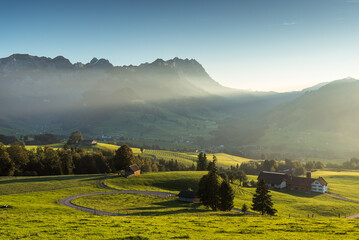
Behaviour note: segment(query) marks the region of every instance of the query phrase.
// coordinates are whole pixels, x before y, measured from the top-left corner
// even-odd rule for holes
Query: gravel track
[[[99,187],[109,190],[113,190],[110,192],[105,192],[91,193],[72,196],[61,200],[60,203],[61,205],[73,208],[82,211],[90,213],[99,215],[112,216],[128,216],[124,214],[119,214],[88,208],[80,206],[77,205],[72,203],[72,200],[83,197],[91,196],[95,195],[112,194],[137,194],[148,195],[166,198],[176,196],[176,194],[166,192],[148,191],[125,190],[121,190],[109,187],[110,186],[105,185],[104,180],[105,182],[106,178],[99,181],[98,184]]]

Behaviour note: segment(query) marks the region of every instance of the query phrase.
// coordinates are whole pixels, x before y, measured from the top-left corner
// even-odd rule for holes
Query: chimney
[[[311,172],[309,171],[307,171],[306,175],[308,179],[311,179]]]

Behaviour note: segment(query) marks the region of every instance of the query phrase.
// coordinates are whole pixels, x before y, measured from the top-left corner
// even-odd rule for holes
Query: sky
[[[79,62],[87,63],[94,57],[107,59],[115,65],[138,65],[145,62],[151,62],[158,58],[166,60],[176,57],[194,59],[200,62],[213,79],[227,87],[264,91],[287,91],[298,90],[323,82],[350,77],[359,78],[359,0],[223,0],[214,1],[190,0],[117,0],[77,1],[58,0],[45,1],[33,0],[0,0],[0,59],[16,53],[25,53],[38,56],[56,57],[60,55],[69,59],[72,63]]]

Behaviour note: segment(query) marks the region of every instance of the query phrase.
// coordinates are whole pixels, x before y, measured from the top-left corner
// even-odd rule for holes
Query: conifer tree
[[[211,171],[206,175],[204,175],[201,179],[199,183],[199,188],[198,195],[199,195],[202,202],[206,207],[210,207],[213,211],[217,211],[219,209],[220,203],[219,189],[220,187],[220,177],[217,172],[216,162],[215,158],[212,164]]]
[[[233,189],[228,181],[223,181],[219,189],[220,204],[219,209],[222,211],[230,211],[233,207],[234,193]]]
[[[208,164],[207,157],[205,153],[201,152],[201,154],[200,152],[198,156],[197,167],[197,171],[203,171],[207,170]]]
[[[252,210],[260,212],[263,216],[265,214],[274,215],[277,211],[277,210],[273,208],[273,203],[271,199],[268,188],[263,179],[261,179],[258,183],[256,190],[256,192],[253,196],[252,205]]]

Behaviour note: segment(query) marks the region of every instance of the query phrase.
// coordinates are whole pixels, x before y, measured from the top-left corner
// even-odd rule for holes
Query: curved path
[[[359,203],[359,201],[355,201],[355,200],[348,199],[337,194],[331,193],[332,192],[327,192],[326,196],[340,200],[346,201],[348,202]],[[347,219],[352,219],[359,218],[359,213],[357,214],[356,214],[345,217]]]
[[[99,181],[98,184],[99,187],[109,190],[113,190],[110,192],[101,192],[84,194],[72,196],[64,199],[59,202],[61,205],[69,207],[86,212],[87,212],[99,215],[112,216],[128,216],[124,214],[118,214],[110,212],[102,211],[94,209],[83,207],[72,203],[72,200],[83,197],[91,196],[95,195],[112,194],[137,194],[148,195],[166,198],[176,196],[176,194],[166,192],[148,191],[125,190],[121,190],[109,187],[103,182],[108,178],[106,178]]]
[[[121,190],[110,187],[105,184],[105,180],[111,177],[106,177],[103,179],[99,180],[98,185],[99,187],[104,189],[111,190],[111,192],[101,192],[84,194],[72,196],[61,200],[59,203],[64,206],[70,207],[78,210],[90,213],[99,215],[112,216],[128,216],[128,215],[97,210],[80,206],[72,203],[73,200],[78,198],[96,195],[113,194],[137,194],[148,195],[166,198],[176,196],[178,195],[171,193],[167,192],[149,191],[124,190]],[[257,213],[247,211],[246,214],[257,215],[259,214]],[[241,210],[237,208],[236,208],[231,209],[238,212],[242,212]]]

